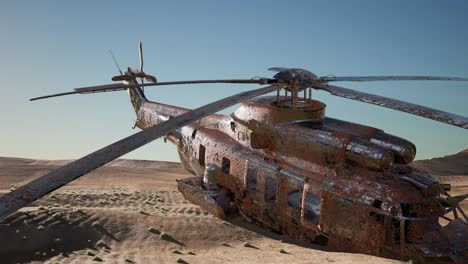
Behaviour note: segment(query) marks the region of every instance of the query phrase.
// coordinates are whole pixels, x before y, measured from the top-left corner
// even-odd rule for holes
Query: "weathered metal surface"
[[[402,101],[385,97],[375,95],[357,91],[337,86],[321,84],[312,84],[313,88],[327,91],[333,95],[368,103],[400,111],[409,113],[423,117],[441,122],[468,129],[468,118],[463,116],[458,115],[427,107]]]
[[[297,109],[278,107],[276,102],[276,97],[263,97],[241,103],[241,106],[234,112],[233,116],[236,120],[246,122],[254,122],[270,124],[274,124],[288,122],[294,122],[300,120],[304,120],[321,122],[325,116],[325,109],[326,105],[324,103],[314,100],[302,108]]]
[[[111,161],[156,139],[169,133],[174,130],[184,126],[223,109],[248,99],[280,89],[278,86],[270,86],[258,89],[241,93],[219,100],[173,118],[144,130],[101,149],[55,170],[25,185],[12,192],[0,197],[0,217],[6,216],[33,201],[62,186],[91,171],[102,166]]]
[[[278,152],[287,157],[298,157],[307,161],[319,163],[333,162],[338,163],[347,160],[353,161],[363,166],[374,168],[388,168],[394,161],[392,151],[385,147],[370,141],[373,136],[378,135],[379,130],[357,125],[348,123],[348,128],[343,124],[347,122],[330,119],[323,119],[324,108],[310,109],[286,109],[279,107],[275,107],[275,97],[264,97],[255,99],[242,103],[240,107],[232,116],[235,121],[248,127],[252,131],[245,133],[250,135],[252,148],[265,149]],[[368,135],[361,135],[350,138],[349,130],[359,131],[359,129],[371,131]],[[337,124],[342,125],[344,131],[337,127]],[[390,140],[394,138],[387,136]]]
[[[200,206],[214,216],[224,220],[226,217],[224,210],[210,194],[201,188],[201,177],[193,177],[185,179],[182,180],[178,180],[177,183],[179,191],[183,194],[184,198],[195,204]]]
[[[196,175],[204,175],[206,163],[225,169],[218,177],[218,185],[229,190],[240,214],[250,221],[284,234],[328,245],[337,250],[363,253],[394,258],[408,258],[419,254],[414,245],[426,232],[439,232],[430,221],[437,223],[438,219],[451,210],[442,208],[438,199],[443,196],[445,189],[428,175],[405,164],[413,160],[416,149],[412,143],[374,128],[329,118],[308,119],[301,109],[296,109],[297,118],[306,118],[306,120],[295,120],[281,117],[282,108],[275,109],[275,97],[264,97],[243,102],[239,110],[231,116],[213,115],[171,133],[172,140],[177,146],[186,168]],[[144,126],[151,126],[166,119],[172,114],[179,114],[189,110],[146,101],[139,112]],[[392,163],[375,163],[376,153],[390,153]],[[195,202],[202,206],[204,202]]]
[[[466,234],[468,230],[468,224],[460,219],[450,221],[445,227],[439,227],[435,226],[434,230],[429,232],[424,233],[420,240],[416,241],[412,246],[421,256],[433,261],[435,257],[444,258],[449,257],[453,262],[458,264],[467,263],[468,255],[468,237]]]
[[[364,138],[370,142],[390,150],[393,152],[395,162],[400,163],[409,163],[414,160],[416,153],[416,148],[413,143],[396,136],[387,134],[381,130],[375,128],[335,119],[326,117],[323,122],[323,129],[325,130],[357,137]]]

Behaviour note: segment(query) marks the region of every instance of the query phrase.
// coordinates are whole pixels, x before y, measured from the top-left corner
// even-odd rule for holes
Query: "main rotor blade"
[[[73,91],[71,92],[67,92],[54,94],[48,95],[32,98],[30,98],[30,101],[41,100],[41,99],[45,99],[53,97],[65,96],[66,95],[78,94],[81,92]]]
[[[230,79],[208,80],[194,80],[184,81],[162,82],[153,83],[137,84],[133,84],[131,85],[122,83],[103,85],[85,87],[79,88],[74,88],[75,91],[55,94],[48,95],[32,98],[29,100],[32,101],[42,99],[67,95],[76,94],[93,93],[115,91],[125,90],[129,88],[141,87],[154,86],[175,85],[190,84],[199,84],[222,83],[250,84],[272,84],[276,83],[276,79],[268,79]]]
[[[468,81],[468,78],[452,77],[448,77],[426,76],[344,76],[340,77],[332,76],[324,76],[319,78],[322,81],[328,82],[337,81],[354,81],[358,82],[375,81],[394,81],[417,80],[436,80],[457,81]]]
[[[243,92],[211,103],[170,119],[158,125],[148,128],[92,153],[55,170],[20,187],[16,190],[6,194],[0,198],[0,218],[5,216],[17,210],[62,186],[95,169],[100,167],[113,160],[146,144],[177,129],[192,123],[209,115],[241,102],[257,96],[281,89],[281,86],[273,85],[250,91]]]
[[[140,40],[139,45],[139,51],[140,67],[140,72],[143,72],[144,61],[143,60],[143,52],[142,43]]]
[[[75,91],[60,93],[48,95],[32,98],[29,100],[32,101],[49,98],[67,95],[85,93],[77,90],[78,89],[84,89],[84,88],[92,90],[96,90],[97,92],[102,91],[102,92],[113,91],[125,90],[128,88],[122,88],[123,84],[124,86],[126,84],[116,83],[118,84],[113,84],[94,86],[79,88],[75,89]],[[138,85],[130,85],[133,87],[140,86]]]
[[[178,81],[166,82],[148,83],[143,85],[139,84],[129,85],[123,84],[119,84],[122,90],[130,88],[138,87],[145,86],[143,87],[152,86],[176,85],[189,84],[197,84],[220,83],[226,83],[249,84],[272,84],[277,80],[271,79],[220,79],[218,80],[200,80]],[[106,88],[108,87],[91,86],[93,87],[76,88],[75,91],[84,92],[91,92],[107,90],[109,89],[114,90],[114,87]]]
[[[370,94],[332,85],[312,84],[311,87],[321,90],[327,91],[333,95],[350,99],[372,104],[404,112],[434,120],[444,123],[468,129],[468,118],[463,116],[458,115],[427,107],[402,101],[381,96]]]

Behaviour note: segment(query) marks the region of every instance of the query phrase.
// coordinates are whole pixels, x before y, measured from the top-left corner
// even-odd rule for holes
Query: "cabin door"
[[[251,166],[247,163],[245,182],[246,194],[251,201],[252,201],[248,207],[251,216],[252,216],[264,224],[274,229],[279,228],[279,224],[277,219],[278,215],[278,208],[277,203],[278,199],[279,181],[280,177],[277,171],[262,167]]]

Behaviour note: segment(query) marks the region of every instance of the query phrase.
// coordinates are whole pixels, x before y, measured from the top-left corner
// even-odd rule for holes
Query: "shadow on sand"
[[[104,237],[113,238],[108,231],[102,227],[94,228],[85,221],[91,217],[87,214],[82,212],[75,216],[72,221],[55,212],[51,212],[31,211],[33,212],[18,212],[8,217],[1,223],[0,230],[0,253],[1,263],[28,263],[34,261],[44,261],[52,257],[61,255],[65,257],[75,251],[85,249],[96,249],[95,243]]]
[[[292,238],[290,236],[277,233],[270,231],[252,223],[246,222],[240,215],[226,221],[234,227],[242,228],[261,235],[281,242],[291,244],[302,247],[307,248],[323,251],[330,252],[338,252],[324,245],[326,241],[319,240],[315,242],[311,242]]]

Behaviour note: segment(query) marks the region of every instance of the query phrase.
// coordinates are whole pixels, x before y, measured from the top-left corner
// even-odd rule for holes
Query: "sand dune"
[[[213,217],[200,208],[184,200],[181,194],[177,192],[175,180],[189,176],[178,163],[150,161],[118,160],[79,179],[36,202],[21,211],[8,217],[0,227],[0,263],[95,263],[100,260],[107,263],[175,263],[179,258],[188,263],[395,263],[399,261],[358,254],[330,252],[325,248],[308,243],[292,240],[287,237],[266,231],[237,219],[230,222],[225,222]],[[0,158],[0,194],[8,192],[12,185],[19,186],[28,182],[69,161],[50,161],[13,158]],[[445,157],[435,168],[430,162],[420,161],[416,162],[416,166],[428,170],[435,169],[436,173],[447,172],[463,172],[468,159],[457,154],[455,158]],[[244,242],[250,242],[255,248],[244,247]],[[462,187],[456,191],[466,192],[466,188]],[[284,249],[288,254],[279,253],[279,249]]]
[[[433,176],[441,176],[464,175],[468,175],[468,148],[456,154],[450,155],[443,157],[426,160],[421,160],[413,162],[413,166],[420,169],[430,172]]]
[[[443,157],[426,160],[422,160],[413,162],[413,166],[419,169],[429,172],[433,177],[442,182],[451,184],[452,188],[450,193],[453,195],[459,195],[468,193],[468,149],[461,151],[461,152]],[[461,201],[461,206],[466,212],[468,209],[468,200]]]

